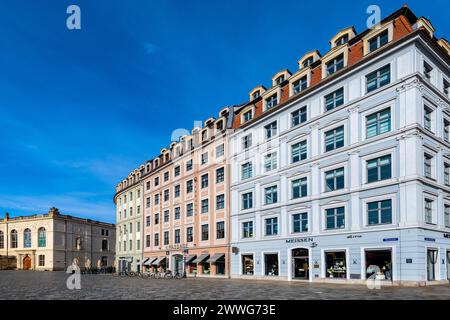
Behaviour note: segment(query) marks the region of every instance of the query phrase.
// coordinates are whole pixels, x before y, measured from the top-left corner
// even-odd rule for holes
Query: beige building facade
[[[81,269],[90,268],[110,267],[114,266],[115,252],[115,225],[92,220],[79,218],[68,215],[60,215],[58,208],[51,208],[48,213],[10,218],[8,212],[0,222],[0,269],[5,268],[24,270],[53,271],[66,270],[69,265],[77,264]]]

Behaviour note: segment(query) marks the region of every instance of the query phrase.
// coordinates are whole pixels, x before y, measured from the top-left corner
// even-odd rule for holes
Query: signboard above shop
[[[307,243],[312,242],[315,240],[311,237],[305,237],[301,238],[298,238],[286,239],[286,243]]]

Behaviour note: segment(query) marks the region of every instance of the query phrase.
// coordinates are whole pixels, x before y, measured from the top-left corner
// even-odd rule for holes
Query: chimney
[[[4,220],[7,221],[9,220],[9,214],[7,211],[4,216]]]
[[[55,207],[51,207],[53,208],[50,208],[49,212],[49,216],[52,217],[60,215],[59,214],[59,210]]]

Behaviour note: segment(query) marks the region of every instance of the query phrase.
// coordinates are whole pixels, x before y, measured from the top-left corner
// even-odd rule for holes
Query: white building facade
[[[274,79],[274,86],[262,94],[262,113],[259,117],[253,103],[242,108],[240,127],[230,136],[232,249],[231,262],[231,277],[318,281],[362,282],[369,278],[381,280],[391,284],[420,284],[446,282],[450,277],[450,110],[449,87],[450,79],[449,56],[436,44],[431,23],[404,12],[383,21],[380,29],[367,31],[357,37],[352,29],[332,41],[332,50],[320,59],[316,54],[293,75],[287,73],[278,81],[280,73]],[[413,29],[398,40],[393,42],[393,20],[402,19],[404,13]],[[361,60],[348,67],[352,54],[359,42],[364,53]],[[315,73],[322,68],[321,83],[309,88]],[[305,74],[305,92],[294,96],[299,91],[297,79]],[[284,102],[279,100],[287,89],[290,98]],[[261,99],[260,92],[250,98]]]

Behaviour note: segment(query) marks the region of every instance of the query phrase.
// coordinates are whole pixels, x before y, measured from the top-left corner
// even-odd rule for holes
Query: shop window
[[[264,257],[265,271],[265,275],[270,276],[278,276],[279,274],[278,255],[279,254],[265,254]]]
[[[242,269],[243,267],[242,274],[245,275],[254,275],[254,260],[253,255],[242,255]]]
[[[345,279],[347,277],[346,256],[345,251],[338,251],[336,252],[325,252],[326,274],[326,278],[341,278]]]
[[[222,256],[222,257],[217,260],[216,260],[215,264],[216,268],[216,275],[225,275],[225,256]]]
[[[365,250],[366,272],[366,279],[383,280],[387,280],[392,281],[392,257],[391,250]]]

